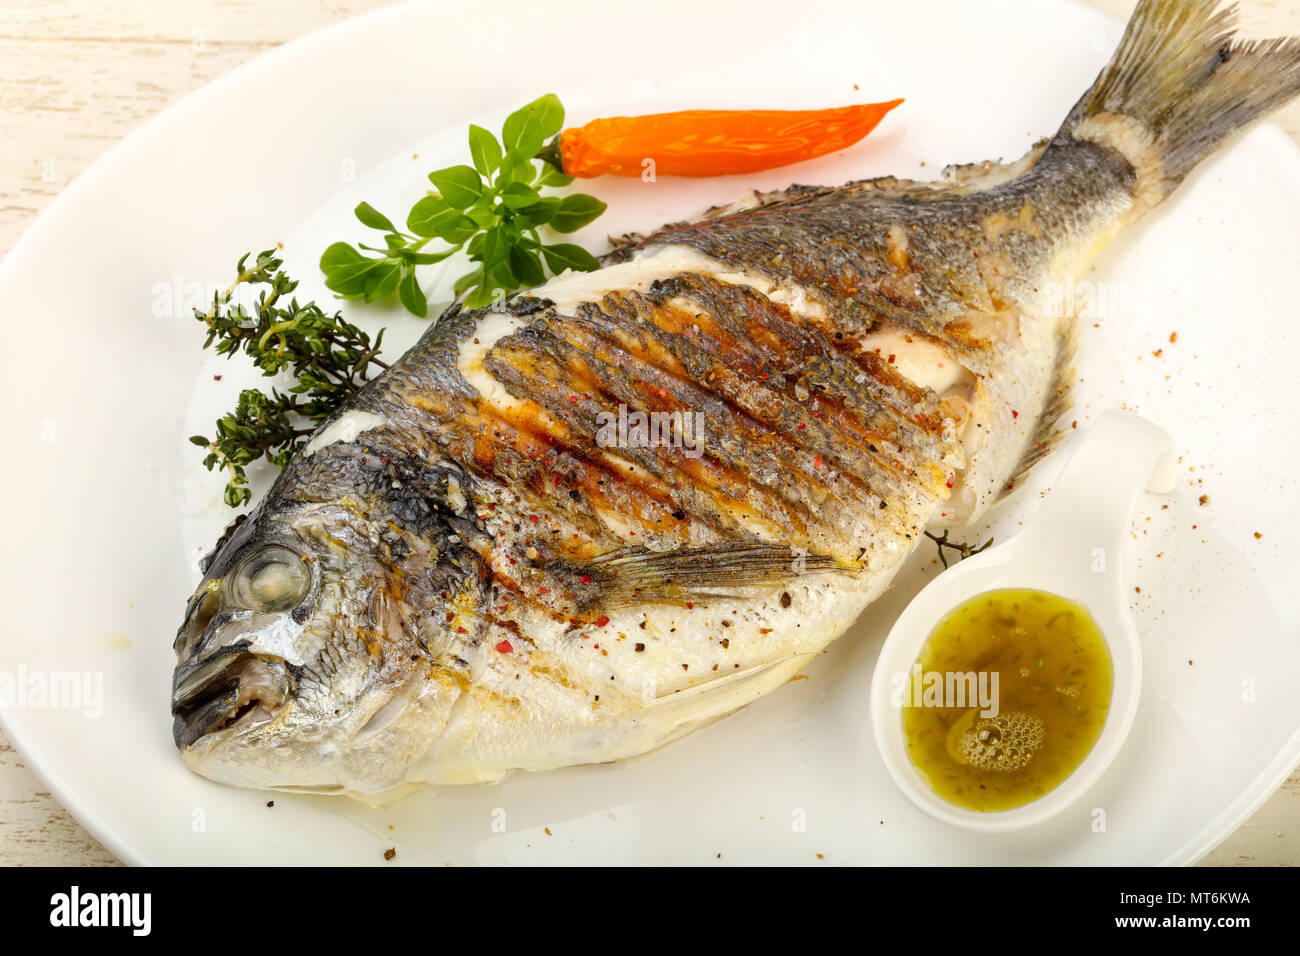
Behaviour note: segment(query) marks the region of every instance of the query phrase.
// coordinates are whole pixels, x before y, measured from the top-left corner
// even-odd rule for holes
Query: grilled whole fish
[[[1055,135],[1015,163],[960,167],[936,183],[882,179],[754,196],[620,247],[595,274],[567,274],[483,311],[449,310],[407,354],[316,433],[251,515],[218,542],[175,641],[174,735],[194,771],[230,785],[342,793],[377,802],[415,785],[493,781],[516,769],[538,770],[638,755],[729,713],[785,682],[847,628],[884,589],[932,521],[952,526],[978,518],[1041,450],[1067,400],[1073,321],[1046,302],[1044,287],[1079,273],[1106,242],[1160,202],[1233,131],[1300,91],[1300,42],[1234,40],[1232,14],[1200,0],[1142,0],[1116,54]]]

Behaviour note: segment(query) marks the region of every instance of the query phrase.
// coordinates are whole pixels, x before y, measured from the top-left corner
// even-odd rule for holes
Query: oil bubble
[[[1037,716],[1011,710],[990,718],[981,718],[961,735],[957,748],[965,761],[978,769],[998,773],[1012,772],[1028,765],[1044,740],[1045,728],[1043,720]]]

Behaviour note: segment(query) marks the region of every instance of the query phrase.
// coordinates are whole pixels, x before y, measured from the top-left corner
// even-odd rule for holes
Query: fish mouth
[[[241,641],[223,648],[199,661],[177,668],[173,683],[172,707],[174,740],[178,748],[184,749],[204,737],[223,732],[238,733],[273,719],[289,699],[294,681],[284,660],[248,651],[249,641]]]

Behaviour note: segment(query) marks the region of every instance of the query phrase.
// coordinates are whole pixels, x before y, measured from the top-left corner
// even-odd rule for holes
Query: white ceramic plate
[[[1077,809],[1027,833],[990,837],[951,830],[911,808],[884,773],[867,724],[868,687],[879,643],[896,614],[936,568],[928,547],[807,676],[708,731],[629,763],[514,777],[502,785],[425,793],[384,811],[327,799],[228,790],[186,772],[172,747],[168,707],[172,636],[197,575],[193,560],[229,517],[217,502],[221,480],[202,471],[185,436],[206,430],[247,376],[199,351],[200,332],[183,301],[195,288],[227,283],[238,255],[281,241],[303,297],[325,297],[314,262],[329,240],[361,237],[348,212],[361,197],[398,216],[424,188],[423,172],[459,158],[467,122],[496,126],[510,109],[549,89],[560,94],[575,122],[599,115],[691,106],[808,106],[908,97],[864,145],[822,161],[736,181],[593,182],[612,209],[585,238],[654,225],[757,188],[893,173],[930,179],[948,162],[1016,156],[1057,124],[1109,55],[1121,28],[1090,10],[1062,3],[679,2],[535,4],[518,0],[469,14],[463,4],[402,5],[348,22],[277,50],[192,96],[137,132],[69,186],[6,259],[0,278],[0,310],[10,327],[2,384],[7,411],[1,674],[102,673],[103,711],[9,706],[3,726],[53,792],[117,856],[134,863],[376,863],[395,844],[398,863],[609,862],[692,863],[1187,863],[1200,857],[1262,803],[1300,758],[1300,618],[1293,583],[1300,578],[1300,421],[1295,412],[1293,275],[1300,239],[1300,155],[1278,130],[1264,126],[1206,165],[1167,206],[1107,251],[1089,279],[1131,297],[1126,309],[1083,324],[1078,418],[1124,404],[1161,423],[1183,447],[1186,481],[1173,497],[1146,501],[1129,560],[1147,667],[1142,706],[1123,754]],[[1029,516],[1059,460],[1051,460],[998,512],[997,535]],[[418,321],[348,306],[348,315],[390,327],[392,352],[419,334]]]

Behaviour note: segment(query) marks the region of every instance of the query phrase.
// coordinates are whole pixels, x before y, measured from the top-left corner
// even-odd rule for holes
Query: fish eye
[[[258,550],[244,559],[236,570],[232,580],[232,596],[239,604],[254,610],[269,612],[287,610],[295,606],[307,595],[312,580],[306,561],[297,553],[280,545],[269,545]]]

